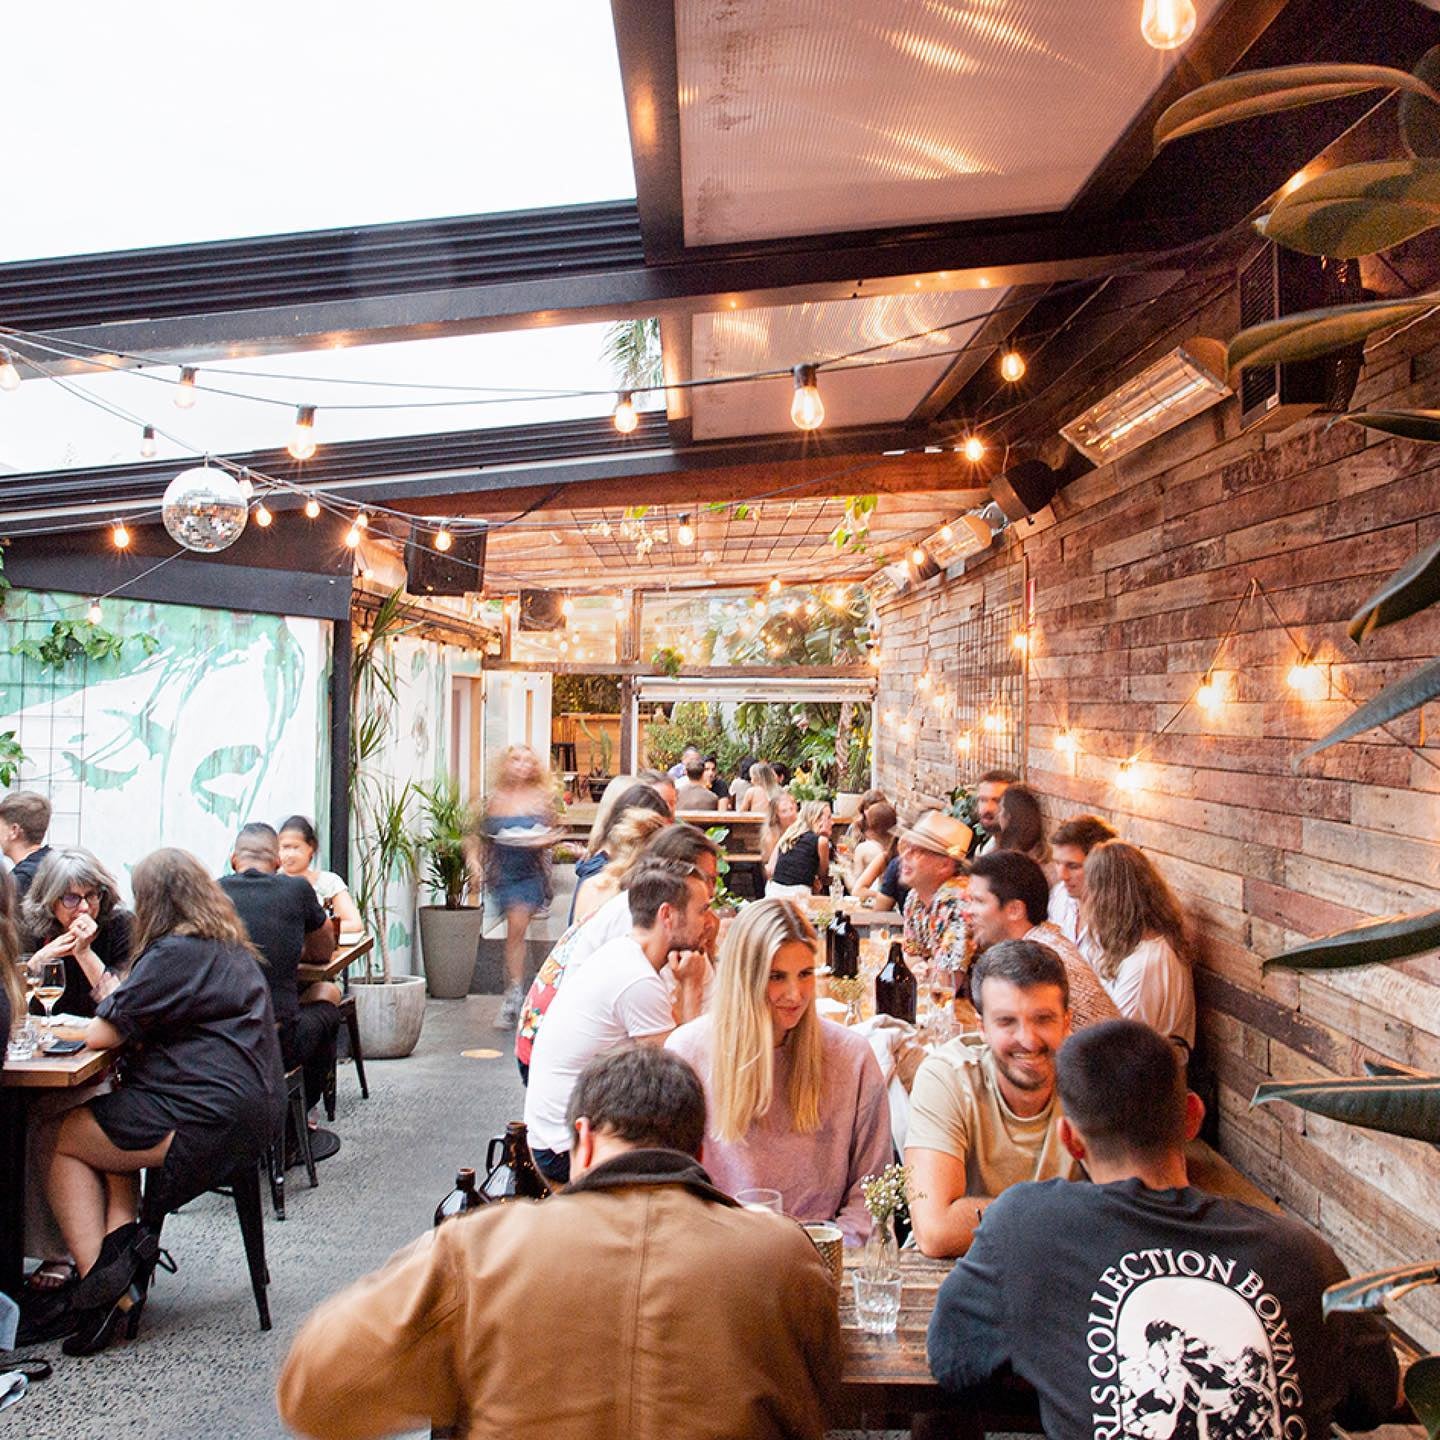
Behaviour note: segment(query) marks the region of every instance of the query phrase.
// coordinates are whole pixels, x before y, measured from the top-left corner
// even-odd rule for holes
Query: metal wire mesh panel
[[[992,596],[960,623],[953,652],[942,661],[940,682],[953,698],[955,753],[959,781],[964,784],[988,769],[1003,768],[1023,775],[1024,756],[1026,656],[1016,637],[1025,635],[1022,599],[1018,594],[997,603]]]

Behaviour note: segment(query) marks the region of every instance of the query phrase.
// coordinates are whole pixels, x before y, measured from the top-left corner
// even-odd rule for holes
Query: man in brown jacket
[[[277,1402],[284,1423],[314,1440],[361,1440],[434,1425],[463,1435],[566,1440],[683,1440],[687,1437],[820,1437],[826,1427],[827,1398],[837,1390],[840,1351],[837,1296],[819,1254],[792,1220],[742,1209],[713,1186],[698,1161],[705,1129],[704,1091],[690,1066],[669,1050],[638,1046],[601,1055],[584,1070],[571,1098],[572,1182],[545,1201],[497,1204],[457,1217],[318,1309],[299,1332],[280,1377]]]

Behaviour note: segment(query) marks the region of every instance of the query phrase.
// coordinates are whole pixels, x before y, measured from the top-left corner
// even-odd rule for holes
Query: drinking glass
[[[58,959],[44,961],[37,967],[39,980],[35,993],[45,1010],[45,1025],[52,1038],[54,1029],[53,1012],[54,1006],[64,993],[65,987],[65,969],[63,960]]]
[[[40,982],[38,970],[29,963],[28,959],[22,959],[17,962],[25,990],[25,1011],[20,1033],[28,1038],[32,1048],[38,1041],[39,1035],[30,1011],[30,1006]]]
[[[742,1207],[754,1211],[769,1211],[779,1215],[784,1215],[781,1191],[765,1188],[746,1188],[736,1192],[735,1198]]]
[[[896,1330],[900,1308],[902,1280],[899,1271],[858,1271],[853,1276],[857,1322],[863,1332],[874,1334],[890,1334]]]

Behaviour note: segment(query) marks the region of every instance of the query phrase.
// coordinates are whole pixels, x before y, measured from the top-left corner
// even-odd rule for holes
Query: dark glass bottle
[[[535,1164],[529,1150],[527,1131],[524,1122],[509,1122],[504,1135],[492,1138],[487,1155],[487,1174],[481,1189],[487,1199],[498,1201],[520,1198],[543,1199],[551,1192]]]
[[[826,960],[832,976],[839,978],[855,978],[859,973],[860,944],[858,931],[843,909],[837,909],[827,929],[826,938]]]
[[[489,1199],[476,1188],[476,1171],[472,1168],[461,1168],[457,1174],[455,1188],[437,1205],[434,1216],[434,1225],[438,1226],[444,1221],[484,1205]]]
[[[916,1021],[918,987],[914,976],[905,962],[901,942],[895,941],[891,946],[886,963],[876,977],[875,988],[875,1008],[877,1014],[884,1013],[912,1024]]]

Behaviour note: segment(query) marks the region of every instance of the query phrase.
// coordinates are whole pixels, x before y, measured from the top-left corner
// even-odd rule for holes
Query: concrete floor
[[[294,1333],[311,1307],[383,1261],[431,1224],[435,1204],[451,1189],[458,1166],[483,1166],[487,1141],[522,1113],[522,1088],[513,1061],[513,1037],[490,1026],[499,997],[473,995],[462,1001],[429,1001],[419,1046],[407,1060],[367,1062],[371,1099],[361,1100],[352,1067],[342,1063],[335,1130],[343,1148],[318,1168],[319,1187],[307,1189],[303,1169],[288,1172],[286,1222],[275,1223],[265,1196],[272,1332],[259,1331],[233,1205],[208,1194],[165,1222],[164,1243],[179,1264],[178,1275],[158,1274],[137,1339],[87,1359],[70,1359],[55,1342],[20,1353],[52,1360],[56,1372],[0,1417],[0,1434],[64,1437],[68,1440],[172,1440],[193,1435],[245,1440],[285,1436],[272,1399],[275,1378]],[[498,1050],[495,1058],[468,1058],[465,1050]]]

